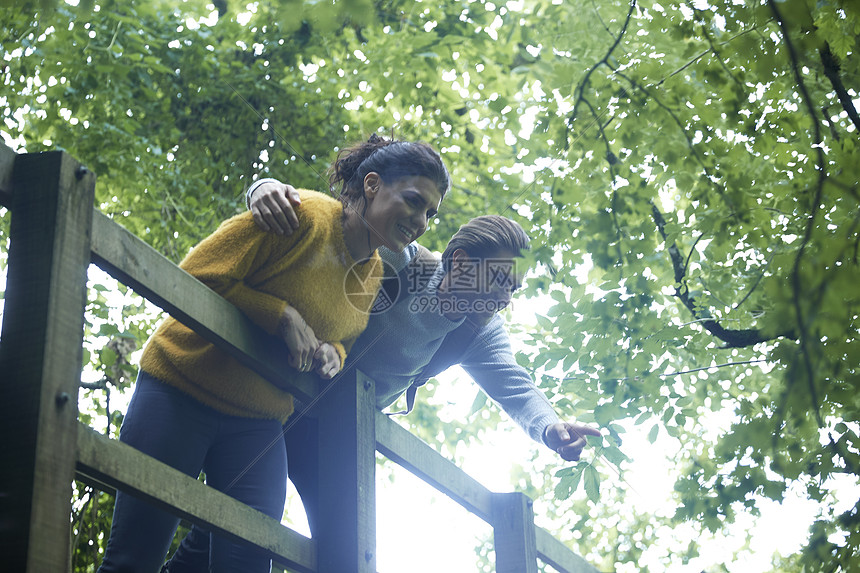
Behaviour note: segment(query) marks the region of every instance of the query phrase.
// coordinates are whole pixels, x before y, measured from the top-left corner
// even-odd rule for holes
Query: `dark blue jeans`
[[[276,420],[264,420],[230,416],[208,407],[180,391],[141,371],[120,434],[120,440],[192,477],[197,477],[201,470],[205,471],[207,484],[278,520],[282,518],[286,491],[287,464],[280,423]],[[99,573],[159,573],[180,519],[124,492],[118,492],[110,537]],[[257,548],[213,534],[209,540],[208,570],[212,573],[268,573],[272,567],[269,557]]]
[[[312,535],[316,536],[316,504],[319,496],[318,473],[318,433],[316,420],[307,416],[303,416],[300,410],[301,406],[297,404],[297,411],[284,428],[284,444],[290,463],[290,478],[301,497],[307,516]],[[195,525],[183,541],[168,563],[168,573],[207,573],[210,556],[210,534],[205,530]]]

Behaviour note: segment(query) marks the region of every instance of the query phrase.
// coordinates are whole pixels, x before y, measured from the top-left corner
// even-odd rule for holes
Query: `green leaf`
[[[476,395],[471,406],[469,413],[469,417],[471,417],[479,411],[484,408],[487,402],[487,397],[484,392],[479,390]]]
[[[101,350],[99,354],[102,364],[106,367],[110,367],[114,365],[117,359],[117,354],[111,349],[106,347]]]
[[[598,473],[594,466],[590,465],[583,471],[584,477],[584,485],[587,496],[593,503],[597,503],[600,497],[599,488],[600,482],[600,478]]]
[[[648,434],[648,441],[652,444],[656,441],[658,434],[659,430],[659,426],[658,424],[654,424]]]

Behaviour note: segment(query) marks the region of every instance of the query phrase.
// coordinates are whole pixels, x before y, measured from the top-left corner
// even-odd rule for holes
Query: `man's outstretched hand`
[[[547,427],[544,433],[544,440],[548,447],[554,450],[566,461],[579,461],[583,448],[587,445],[586,436],[600,436],[600,431],[596,428],[581,424],[566,422],[560,422]]]

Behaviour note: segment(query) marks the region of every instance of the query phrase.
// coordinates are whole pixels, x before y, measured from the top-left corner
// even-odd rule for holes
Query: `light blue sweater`
[[[422,292],[414,292],[406,285],[401,285],[402,294],[395,304],[383,312],[371,315],[367,328],[357,340],[348,357],[347,364],[353,365],[375,381],[377,406],[382,409],[392,404],[416,379],[424,368],[433,360],[436,372],[458,363],[501,408],[536,441],[543,443],[543,433],[547,426],[559,422],[559,418],[543,393],[535,386],[529,373],[516,363],[502,317],[497,315],[478,333],[462,354],[455,356],[436,355],[445,336],[462,324],[463,320],[453,321],[444,317],[434,303],[437,289],[445,273],[440,260]],[[417,253],[417,247],[412,243],[400,254],[381,248],[379,252],[383,260],[395,270],[401,270]]]

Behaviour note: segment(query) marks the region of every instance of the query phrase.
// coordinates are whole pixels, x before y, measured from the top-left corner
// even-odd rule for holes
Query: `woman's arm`
[[[313,367],[314,355],[320,343],[313,331],[296,310],[279,297],[254,289],[246,281],[247,277],[266,265],[273,264],[285,251],[289,251],[300,239],[298,234],[292,237],[276,237],[258,230],[248,216],[239,216],[226,221],[211,235],[198,244],[181,263],[181,267],[232,303],[254,322],[268,332],[282,337],[290,352],[290,362],[293,367],[307,371]]]
[[[321,344],[314,332],[295,308],[287,306],[279,321],[278,334],[286,345],[290,352],[290,365],[300,371],[307,372],[317,367],[317,354],[320,350]]]

